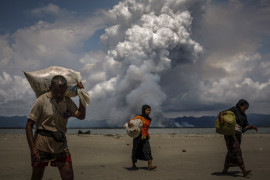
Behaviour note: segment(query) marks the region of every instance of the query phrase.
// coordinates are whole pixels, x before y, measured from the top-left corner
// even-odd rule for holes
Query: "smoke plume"
[[[92,87],[89,92],[92,98],[92,108],[89,113],[90,118],[97,109],[102,113],[96,116],[102,119],[107,119],[109,124],[119,126],[140,112],[140,109],[143,104],[149,104],[152,108],[151,117],[154,119],[153,124],[157,126],[161,126],[164,119],[162,112],[162,104],[166,99],[166,95],[162,90],[160,83],[160,79],[163,74],[169,71],[178,64],[185,63],[195,63],[198,58],[203,51],[203,49],[199,43],[192,39],[191,34],[193,17],[194,11],[199,12],[198,9],[203,13],[203,6],[205,2],[199,1],[193,1],[165,0],[161,1],[143,0],[126,0],[113,7],[110,11],[106,13],[110,25],[105,29],[105,33],[101,36],[101,40],[107,46],[107,54],[99,56],[101,61],[96,61],[88,57],[88,62],[83,71],[91,72],[87,80],[92,83]],[[103,67],[103,72],[97,71],[98,67]],[[86,56],[83,61],[87,61]]]

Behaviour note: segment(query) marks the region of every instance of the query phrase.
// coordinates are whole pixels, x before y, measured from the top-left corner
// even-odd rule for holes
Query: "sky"
[[[97,1],[79,0],[74,1],[69,0],[1,0],[0,6],[0,116],[23,116],[28,114],[36,98],[34,93],[23,73],[39,70],[52,66],[59,66],[72,69],[81,73],[85,88],[91,97],[91,103],[87,108],[86,120],[106,120],[109,125],[120,125],[141,112],[141,106],[148,103],[152,108],[151,117],[156,120],[154,124],[162,126],[162,122],[165,118],[184,116],[212,116],[235,105],[239,99],[245,99],[251,104],[246,113],[269,114],[270,100],[270,1],[264,0],[138,0],[101,0]]]

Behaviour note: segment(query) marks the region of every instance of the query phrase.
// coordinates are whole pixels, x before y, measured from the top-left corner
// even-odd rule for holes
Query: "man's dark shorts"
[[[49,165],[47,164],[50,162],[51,162],[50,165],[53,166],[57,166],[57,163],[60,162],[72,162],[71,157],[71,155],[68,149],[65,149],[63,152],[59,153],[50,153],[39,150],[40,161],[36,162],[32,162],[32,167],[36,167],[43,168]]]

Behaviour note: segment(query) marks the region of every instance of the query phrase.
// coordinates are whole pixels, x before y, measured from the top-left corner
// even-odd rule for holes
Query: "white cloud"
[[[73,13],[63,9],[53,4],[48,4],[50,5],[34,10],[35,13],[44,14],[46,12],[55,12],[55,20],[52,22],[41,20],[32,26],[17,30],[14,34],[2,36],[0,42],[1,52],[2,50],[1,64],[12,67],[14,71],[18,74],[19,71],[29,71],[47,67],[51,65],[62,65],[68,67],[74,66],[77,71],[81,65],[79,60],[82,56],[82,49],[84,48],[85,42],[89,40],[94,34],[98,30],[105,26],[104,18],[99,16],[85,17],[75,17]]]
[[[9,64],[12,59],[13,52],[12,48],[10,48],[8,41],[8,35],[4,35],[6,36],[0,36],[0,63],[1,67],[5,67]]]
[[[256,89],[256,91],[259,91],[265,88],[270,85],[270,80],[269,78],[268,82],[262,83],[258,82],[254,82],[253,80],[249,78],[245,78],[243,82],[240,84],[236,84],[236,87],[239,88],[244,86],[247,85],[252,88]]]
[[[64,12],[65,11],[60,9],[62,8],[60,8],[56,5],[51,3],[47,5],[47,6],[39,8],[32,10],[32,13],[35,15],[42,15],[46,14],[53,15],[57,15],[62,12],[63,14]]]
[[[32,103],[28,100],[34,97],[33,96],[32,90],[29,84],[26,79],[20,76],[15,75],[11,75],[3,71],[0,75],[0,87],[2,87],[0,91],[0,114],[3,115],[9,116],[16,115],[25,115],[27,111],[29,110],[25,111],[25,107],[29,109],[32,105]]]
[[[204,15],[201,20],[196,26],[201,28],[191,30],[194,36],[204,47],[204,56],[195,65],[184,65],[178,66],[170,72],[161,76],[161,84],[168,97],[163,107],[165,110],[177,112],[173,114],[190,115],[201,114],[206,111],[208,115],[214,115],[218,112],[234,105],[239,99],[244,98],[250,101],[250,107],[247,113],[264,113],[268,114],[270,112],[264,108],[270,105],[269,99],[270,95],[268,92],[269,88],[269,54],[260,51],[263,45],[262,42],[270,37],[265,31],[268,26],[266,22],[267,16],[269,17],[269,6],[254,6],[250,6],[243,2],[239,1],[237,7],[230,4],[222,3],[222,5],[217,3],[208,5]],[[260,24],[258,20],[266,23]],[[179,86],[173,85],[178,84]]]
[[[50,3],[49,5],[32,11],[32,13],[37,13],[45,17],[49,14],[53,14],[55,19],[51,22],[46,21],[44,18],[31,26],[19,29],[13,34],[0,35],[0,61],[1,93],[1,115],[10,116],[14,115],[27,114],[31,106],[35,99],[33,91],[29,88],[29,84],[23,75],[23,71],[33,71],[55,65],[71,68],[78,71],[84,63],[79,61],[85,52],[82,51],[85,42],[89,40],[94,34],[98,30],[105,26],[104,18],[99,16],[85,17],[77,17],[71,12],[64,10],[57,6]],[[6,81],[8,77],[10,81]]]

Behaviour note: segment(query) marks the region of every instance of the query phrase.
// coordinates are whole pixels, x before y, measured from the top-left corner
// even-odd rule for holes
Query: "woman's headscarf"
[[[151,108],[150,106],[145,104],[145,105],[142,106],[142,112],[141,116],[142,116],[147,119],[150,120],[152,119],[147,115],[145,114],[145,110],[148,108],[152,109]]]
[[[246,114],[240,110],[240,107],[243,106],[249,106],[249,104],[246,100],[242,99],[241,99],[237,102],[236,106],[233,107],[228,110],[232,111],[235,115],[236,119],[236,123],[242,127],[242,132],[244,133],[246,130],[245,126],[246,128],[249,125]]]
[[[244,99],[240,99],[236,105],[236,106],[239,110],[241,106],[248,106],[249,108],[249,103],[245,100]]]

